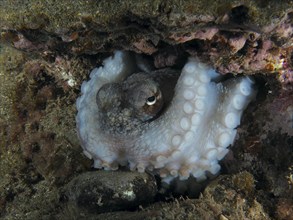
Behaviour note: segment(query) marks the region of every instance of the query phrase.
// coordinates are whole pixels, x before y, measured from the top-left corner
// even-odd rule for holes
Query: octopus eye
[[[157,100],[156,97],[157,96],[151,96],[147,98],[146,103],[146,104],[150,106],[155,104]]]

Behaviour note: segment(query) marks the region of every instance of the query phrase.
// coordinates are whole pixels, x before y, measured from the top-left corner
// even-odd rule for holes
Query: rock
[[[67,184],[64,189],[64,194],[67,199],[68,211],[71,213],[100,213],[121,210],[132,210],[141,205],[146,205],[153,201],[157,191],[157,186],[154,177],[145,173],[114,171],[96,171],[90,172],[82,173]]]
[[[139,212],[119,212],[105,213],[97,215],[96,218],[84,218],[86,219],[123,220],[142,219],[149,220],[158,219],[171,220],[176,219],[199,220],[204,219],[215,220],[238,219],[246,219],[269,220],[270,218],[263,208],[262,204],[258,200],[254,195],[255,187],[254,183],[255,181],[253,175],[247,172],[241,172],[235,175],[224,175],[217,178],[208,185],[199,199],[177,199],[173,202],[169,203],[159,202]]]
[[[292,83],[292,64],[291,60],[293,32],[292,23],[292,1],[282,1],[281,3],[273,1],[243,1],[235,0],[226,2],[214,1],[209,4],[202,0],[195,3],[189,0],[179,3],[173,0],[169,1],[126,1],[120,2],[103,0],[99,1],[90,1],[74,2],[66,0],[58,1],[48,0],[44,2],[34,0],[26,2],[17,0],[18,10],[14,10],[15,1],[5,1],[0,3],[0,41],[8,42],[16,48],[38,54],[53,54],[61,50],[63,54],[74,55],[90,55],[113,51],[118,48],[146,54],[158,56],[162,59],[162,53],[164,49],[173,49],[181,51],[178,55],[188,53],[199,57],[213,64],[214,68],[224,74],[232,72],[236,73],[255,74],[255,72],[278,72],[280,76],[280,81],[284,83]],[[174,59],[173,55],[160,62],[165,63]]]

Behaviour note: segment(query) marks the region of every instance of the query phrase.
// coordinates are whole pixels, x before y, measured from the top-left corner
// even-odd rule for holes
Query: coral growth
[[[1,213],[8,213],[12,216],[18,213],[27,212],[29,208],[23,200],[28,196],[35,195],[35,199],[31,204],[37,203],[38,207],[47,204],[39,201],[40,199],[53,204],[46,209],[40,208],[44,213],[56,206],[52,202],[59,198],[56,185],[65,184],[74,173],[82,171],[89,166],[84,157],[79,157],[80,152],[75,131],[74,113],[75,109],[73,103],[75,102],[76,96],[72,79],[78,81],[83,78],[79,75],[84,69],[84,65],[91,65],[78,59],[69,59],[59,57],[53,62],[37,59],[32,59],[20,52],[5,46],[1,48],[0,62],[1,96],[0,133],[1,137],[0,146],[1,165],[0,172],[1,199],[0,203]],[[47,197],[49,200],[39,197],[48,187],[52,189]],[[14,204],[24,204],[18,206],[18,209],[13,209]]]

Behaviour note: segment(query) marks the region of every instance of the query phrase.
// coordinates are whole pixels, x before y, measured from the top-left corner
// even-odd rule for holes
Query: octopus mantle
[[[215,78],[220,77],[215,71],[191,57],[183,68],[175,89],[175,94],[171,103],[163,114],[154,120],[143,124],[138,135],[125,134],[123,138],[109,137],[99,123],[99,111],[96,101],[96,95],[100,88],[106,83],[123,81],[127,76],[133,73],[134,60],[127,52],[116,51],[114,56],[104,60],[104,66],[95,69],[91,72],[89,81],[82,84],[81,90],[82,94],[77,101],[77,107],[78,113],[76,119],[78,132],[85,155],[94,161],[94,167],[109,170],[118,169],[119,165],[128,165],[130,169],[142,172],[149,170],[159,174],[164,181],[168,182],[175,178],[186,179],[191,175],[200,180],[206,178],[206,172],[216,174],[220,169],[218,162],[228,153],[228,148],[233,142],[237,132],[236,128],[240,123],[242,113],[256,93],[253,87],[253,81],[248,77],[238,77],[222,82],[216,82]]]

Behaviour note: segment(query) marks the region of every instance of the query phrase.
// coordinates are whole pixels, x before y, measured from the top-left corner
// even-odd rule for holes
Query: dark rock
[[[94,172],[87,172],[80,175],[75,178],[65,186],[65,196],[68,200],[68,211],[70,212],[83,213],[100,213],[121,210],[132,210],[141,205],[145,205],[153,201],[157,191],[156,181],[152,176],[145,173],[114,171],[96,171]]]

